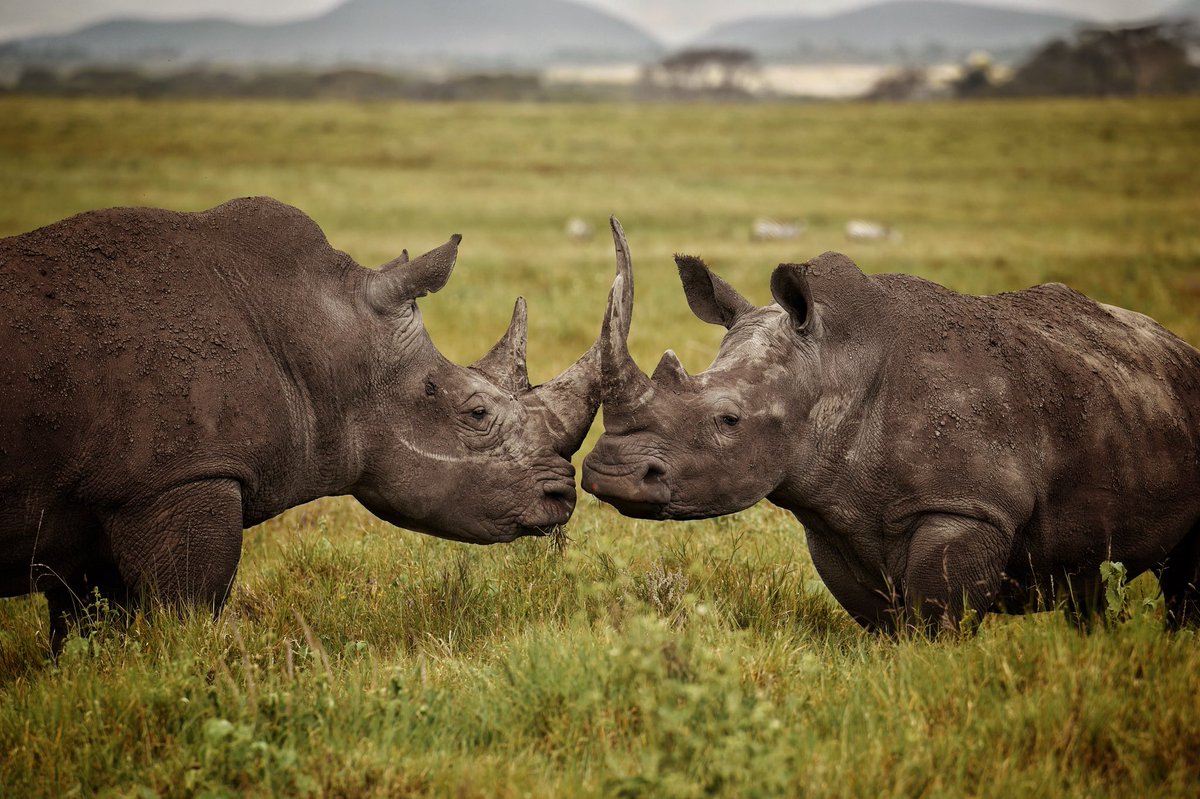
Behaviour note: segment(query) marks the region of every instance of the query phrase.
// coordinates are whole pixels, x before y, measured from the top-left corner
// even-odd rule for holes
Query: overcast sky
[[[244,0],[0,0],[0,40],[44,32],[61,32],[116,15],[161,18],[215,15],[247,20],[281,20],[313,15],[339,4],[344,0],[259,0],[249,3]],[[761,14],[816,14],[833,12],[869,4],[870,0],[741,0],[735,3],[728,0],[574,0],[604,8],[640,24],[668,42],[675,43],[706,30],[716,23],[739,17]],[[1041,10],[1065,11],[1097,20],[1136,19],[1175,5],[1175,0],[985,0],[989,4]]]

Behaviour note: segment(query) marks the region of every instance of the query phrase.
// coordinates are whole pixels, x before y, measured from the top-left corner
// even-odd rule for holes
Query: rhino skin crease
[[[1024,612],[1061,601],[1073,620],[1087,627],[1103,604],[1098,566],[1107,559],[1124,563],[1130,577],[1153,569],[1160,579],[1170,627],[1200,621],[1200,353],[1144,315],[1095,302],[1061,283],[990,296],[965,296],[926,280],[900,274],[865,276],[847,256],[828,252],[805,264],[781,264],[770,277],[774,304],[756,308],[695,257],[676,256],[688,304],[700,319],[728,328],[712,367],[691,377],[669,349],[649,379],[631,359],[623,338],[610,338],[602,355],[604,434],[583,463],[583,488],[628,515],[653,519],[698,519],[733,513],[765,498],[794,514],[804,526],[814,565],[835,598],[864,628],[890,633],[914,624],[936,632],[978,620],[985,611]]]
[[[525,301],[518,299],[509,330],[488,354],[468,369],[445,360],[428,338],[415,299],[444,286],[454,265],[460,236],[410,262],[406,253],[375,271],[330,246],[318,225],[301,211],[268,198],[243,198],[194,214],[142,208],[118,208],[85,213],[0,243],[0,597],[42,591],[49,601],[53,651],[94,591],[127,608],[153,595],[170,605],[199,604],[221,609],[239,562],[243,529],[319,496],[351,494],[380,518],[399,526],[463,542],[492,543],[545,532],[567,521],[575,505],[574,471],[568,459],[579,447],[599,406],[599,339],[572,367],[550,383],[531,388],[525,373]]]

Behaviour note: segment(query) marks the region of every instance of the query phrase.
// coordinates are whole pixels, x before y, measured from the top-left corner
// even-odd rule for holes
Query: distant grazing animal
[[[902,241],[902,234],[880,223],[857,219],[847,221],[845,228],[845,234],[848,240],[859,242],[890,241]]]
[[[695,519],[733,513],[765,498],[794,513],[804,525],[814,565],[833,595],[860,625],[889,632],[912,624],[951,630],[991,609],[1019,613],[1061,598],[1078,621],[1089,622],[1100,603],[1099,565],[1120,560],[1131,576],[1153,569],[1160,579],[1170,626],[1200,619],[1200,353],[1143,315],[1096,302],[1059,283],[985,297],[966,296],[907,274],[866,276],[844,255],[829,252],[805,264],[780,264],[770,279],[775,304],[756,308],[695,257],[676,257],[689,306],[702,320],[728,328],[714,364],[691,377],[669,349],[649,379],[632,362],[622,336],[609,337],[602,356],[605,433],[583,463],[583,488],[630,516],[654,519]],[[631,282],[613,304],[626,320]]]
[[[566,235],[571,239],[577,241],[586,241],[591,239],[593,235],[593,230],[591,225],[585,220],[579,217],[571,217],[567,222],[565,228]]]
[[[751,224],[751,239],[757,241],[792,240],[799,237],[807,227],[805,223],[794,221],[785,222],[766,218],[756,218]]]
[[[547,532],[570,517],[575,503],[574,471],[568,459],[579,447],[599,405],[599,342],[558,378],[532,389],[525,374],[526,310],[518,299],[509,329],[491,351],[468,369],[445,360],[428,337],[415,299],[444,287],[456,260],[459,237],[410,262],[405,255],[373,271],[330,246],[317,224],[299,210],[267,198],[238,199],[199,214],[130,207],[88,212],[0,243],[0,597],[42,591],[49,600],[52,646],[56,648],[93,590],[119,603],[135,603],[151,592],[172,606],[195,602],[218,610],[225,600],[239,561],[243,529],[317,496],[351,494],[382,519],[402,527],[464,542],[491,543]]]

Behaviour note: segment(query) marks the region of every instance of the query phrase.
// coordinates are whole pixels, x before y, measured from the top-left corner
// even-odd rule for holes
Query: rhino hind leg
[[[1078,570],[1071,570],[1060,575],[1059,580],[1058,600],[1067,621],[1082,634],[1089,634],[1107,624],[1107,606],[1104,584],[1100,577],[1098,569],[1090,569],[1085,572]]]
[[[228,596],[240,558],[242,539],[242,492],[237,480],[211,479],[178,485],[142,504],[127,506],[108,520],[106,527],[115,562],[122,578],[136,602],[158,601],[177,610],[200,605],[218,613]]]
[[[903,585],[903,607],[899,609],[910,622],[933,634],[973,630],[991,607],[1001,587],[1003,571],[1011,546],[1005,536],[992,525],[980,520],[949,514],[929,514],[918,522],[911,537]]]
[[[1156,569],[1165,603],[1167,628],[1172,629],[1200,626],[1200,521]]]

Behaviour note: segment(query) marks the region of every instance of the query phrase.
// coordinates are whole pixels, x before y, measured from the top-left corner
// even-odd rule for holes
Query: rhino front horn
[[[530,389],[528,378],[526,357],[528,324],[526,303],[523,297],[519,297],[516,301],[510,323],[506,332],[490,351],[471,366],[482,372],[498,386],[507,389],[515,394]]]
[[[628,350],[627,339],[631,324],[633,297],[632,263],[628,243],[622,227],[616,217],[610,218],[617,264],[617,275],[610,293],[608,315],[604,332],[601,362],[603,400],[605,404],[626,405],[636,403],[651,394],[654,386],[633,360]]]

